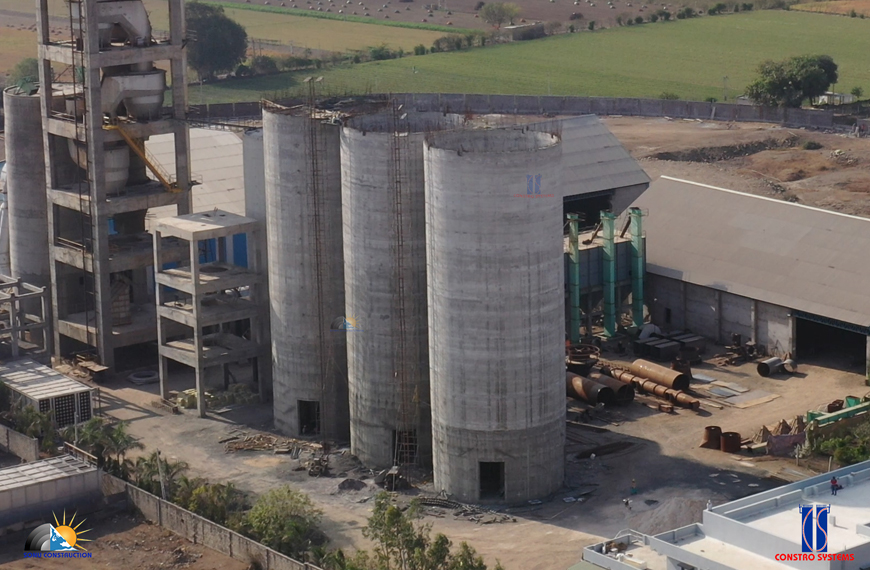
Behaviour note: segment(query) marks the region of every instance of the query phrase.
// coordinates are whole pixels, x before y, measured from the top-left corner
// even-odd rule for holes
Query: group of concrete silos
[[[365,115],[342,121],[312,120],[303,112],[266,106],[263,132],[246,135],[246,163],[263,155],[271,316],[275,423],[285,434],[304,435],[308,402],[319,402],[320,435],[339,439],[350,436],[352,452],[367,466],[381,468],[394,464],[397,432],[414,434],[418,463],[433,466],[436,487],[462,500],[524,500],[547,495],[561,487],[564,471],[564,322],[562,215],[560,180],[561,143],[556,135],[515,128],[476,130],[453,128],[442,115],[403,114],[400,125],[390,112]],[[357,331],[334,326],[336,318],[347,317]],[[536,181],[545,190],[530,197],[526,189]],[[396,307],[401,284],[401,311]],[[400,365],[404,381],[397,378]]]

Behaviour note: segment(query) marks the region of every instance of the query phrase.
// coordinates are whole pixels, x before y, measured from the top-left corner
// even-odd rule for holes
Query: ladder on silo
[[[323,252],[325,237],[322,217],[323,199],[323,185],[320,158],[323,148],[323,142],[318,132],[319,121],[316,106],[316,84],[322,81],[322,77],[315,78],[309,77],[303,80],[308,86],[308,117],[306,123],[306,131],[307,143],[306,148],[312,206],[312,221],[314,244],[315,265],[314,269],[318,328],[318,350],[320,373],[320,399],[318,425],[320,434],[326,433],[326,416],[327,378],[331,371],[331,344],[327,342],[324,301],[323,265],[325,256]]]
[[[408,357],[405,266],[406,247],[405,240],[405,192],[410,190],[410,180],[405,184],[408,173],[406,161],[410,150],[409,145],[410,132],[404,121],[407,115],[402,113],[402,106],[391,100],[391,125],[390,132],[391,140],[389,172],[394,199],[394,210],[396,271],[394,359],[395,363],[394,377],[396,378],[399,404],[395,434],[393,463],[398,466],[417,462],[416,407],[417,394],[416,387],[408,380],[409,366],[416,364],[408,362]]]
[[[79,201],[79,215],[81,243],[63,239],[58,235],[53,236],[55,242],[80,249],[83,255],[93,252],[94,233],[96,229],[94,225],[93,205],[90,180],[91,175],[87,128],[78,129],[78,100],[82,103],[81,118],[83,127],[87,116],[86,75],[83,71],[85,67],[84,41],[80,49],[76,49],[76,42],[72,2],[68,3],[71,40],[72,64],[71,68],[73,92],[73,119],[76,124],[76,133],[81,132],[83,137],[84,165],[84,177],[77,168],[76,173],[76,182]],[[86,269],[87,264],[82,262],[82,291],[81,295],[84,318],[85,337],[89,346],[98,347],[98,335],[104,333],[96,324],[96,298],[97,276]],[[78,12],[78,24],[80,30],[85,30],[85,11],[82,6]],[[82,70],[81,85],[81,99],[79,99],[79,70]],[[79,156],[74,156],[74,162],[79,163]],[[76,144],[76,154],[80,149]],[[58,263],[55,259],[50,263]],[[71,310],[67,312],[79,312]]]

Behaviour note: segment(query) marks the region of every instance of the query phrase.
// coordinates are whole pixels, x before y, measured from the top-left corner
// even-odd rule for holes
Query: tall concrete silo
[[[406,463],[431,464],[431,420],[430,416],[425,243],[423,148],[424,132],[440,128],[444,121],[440,114],[406,114],[399,110],[353,118],[342,131],[341,151],[342,163],[345,281],[347,315],[353,317],[360,330],[347,333],[349,391],[352,452],[367,466],[379,468]]]
[[[40,96],[36,94],[30,95],[20,92],[19,87],[13,86],[4,90],[7,199],[9,226],[9,255],[12,275],[28,283],[39,286],[48,286],[50,282],[47,203],[41,105]]]
[[[268,105],[264,110],[264,154],[273,375],[274,421],[278,429],[289,435],[320,435],[327,438],[342,439],[348,437],[348,417],[346,333],[333,323],[345,315],[340,166],[340,126],[309,119],[306,113]]]
[[[547,495],[562,486],[564,471],[565,408],[564,381],[564,306],[560,143],[558,135],[511,128],[485,131],[447,132],[428,136],[425,148],[426,186],[426,213],[434,478],[436,488],[464,501],[516,502]]]

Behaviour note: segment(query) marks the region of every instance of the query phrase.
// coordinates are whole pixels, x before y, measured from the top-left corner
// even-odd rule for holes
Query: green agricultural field
[[[335,94],[375,92],[444,92],[656,97],[663,92],[672,92],[685,99],[702,100],[712,96],[721,100],[726,76],[730,98],[740,93],[753,78],[757,64],[766,59],[779,59],[799,54],[820,53],[830,54],[840,66],[840,81],[836,90],[848,92],[855,85],[870,91],[870,61],[866,56],[867,39],[870,35],[870,20],[783,11],[760,11],[582,33],[458,52],[428,55],[321,70],[316,73],[324,76],[324,88]],[[206,102],[244,101],[298,90],[302,78],[313,73],[300,72],[206,86],[201,93]],[[191,92],[191,103],[199,102],[199,88]]]
[[[416,29],[409,27],[398,27],[291,15],[231,8],[224,5],[225,14],[244,26],[249,36],[255,38],[275,40],[285,44],[323,50],[343,52],[350,50],[359,50],[385,43],[391,48],[412,51],[414,46],[420,44],[428,46],[437,38],[444,36],[445,32]]]

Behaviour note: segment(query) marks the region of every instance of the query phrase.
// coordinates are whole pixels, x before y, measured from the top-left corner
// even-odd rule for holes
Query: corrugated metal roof
[[[644,223],[647,238],[647,270],[652,273],[861,326],[870,326],[870,297],[865,290],[870,278],[870,266],[866,262],[870,244],[870,219],[862,218],[662,176],[633,205],[649,211]]]
[[[71,394],[90,391],[91,387],[65,376],[54,370],[30,359],[25,358],[0,364],[0,381],[4,382],[10,389],[36,401]]]
[[[82,473],[93,472],[97,468],[70,455],[27,463],[0,470],[0,491],[23,487],[47,481],[65,478]]]
[[[587,115],[576,117],[545,121],[533,124],[533,128],[545,130],[550,125],[558,122],[561,129],[562,146],[563,197],[579,195],[649,183],[650,178],[635,160],[596,115]]]
[[[193,212],[199,212],[216,208],[236,214],[244,215],[245,209],[242,140],[236,133],[222,131],[194,128],[190,130],[191,156],[191,171],[201,178],[203,184],[193,187]],[[147,149],[165,169],[174,173],[175,165],[175,151],[173,134],[153,136],[146,143]],[[175,206],[150,209],[149,214],[150,219],[175,215]]]

